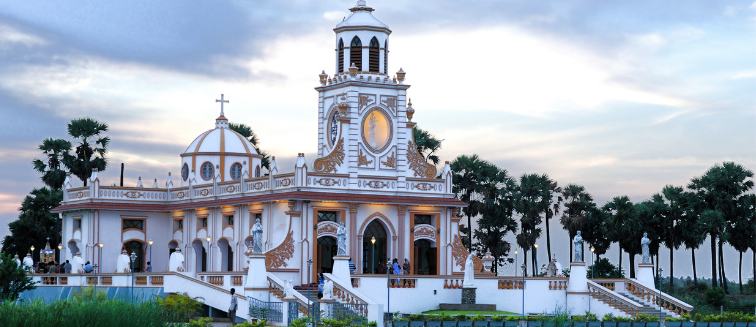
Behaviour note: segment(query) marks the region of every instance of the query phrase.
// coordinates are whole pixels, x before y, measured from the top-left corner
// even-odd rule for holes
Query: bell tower
[[[335,75],[327,75],[324,70],[319,76],[321,85],[315,88],[319,94],[319,118],[318,157],[311,166],[317,174],[335,174],[344,179],[350,189],[376,189],[378,184],[382,190],[405,191],[407,178],[436,178],[436,167],[425,162],[417,152],[412,136],[415,123],[411,121],[414,111],[407,97],[408,84],[404,84],[406,74],[401,68],[392,78],[388,73],[388,39],[391,32],[388,26],[372,16],[374,9],[368,7],[364,1],[358,1],[356,6],[350,9],[352,14],[334,28],[336,39]],[[366,178],[389,178],[393,183],[367,181]]]

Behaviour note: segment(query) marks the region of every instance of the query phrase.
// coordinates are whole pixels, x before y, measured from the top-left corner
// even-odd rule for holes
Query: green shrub
[[[544,316],[542,315],[536,315],[534,316],[526,316],[526,321],[544,321],[546,320]]]
[[[456,316],[456,320],[460,321],[464,321],[467,320],[467,316],[463,314],[459,314]]]
[[[571,319],[574,322],[586,322],[586,316],[583,316],[579,315],[577,316],[572,316]]]
[[[306,327],[306,324],[308,320],[308,317],[300,317],[302,318],[297,318],[289,322],[289,327]]]
[[[707,303],[715,307],[719,307],[720,305],[724,304],[725,296],[725,292],[722,288],[716,287],[706,290],[704,293],[705,298]]]
[[[188,322],[180,326],[184,327],[212,327],[212,319],[208,317],[200,317],[202,318],[193,319]]]
[[[426,320],[426,316],[422,314],[413,314],[409,315],[409,320],[412,321],[424,321]]]
[[[478,315],[470,317],[470,320],[473,321],[487,321],[487,317],[483,316],[482,314],[478,314]]]
[[[57,327],[82,326],[84,322],[90,326],[124,327],[128,326],[153,327],[165,327],[168,318],[164,311],[155,301],[137,302],[126,301],[122,299],[106,300],[102,301],[90,299],[98,298],[99,294],[88,292],[81,292],[82,296],[75,296],[70,300],[54,302],[47,304],[40,300],[36,300],[29,302],[20,302],[6,301],[0,304],[0,326],[6,327],[35,326],[53,326]]]
[[[596,314],[592,313],[586,311],[586,320],[589,321],[598,321],[598,318]]]
[[[491,321],[503,321],[508,317],[501,315],[496,315],[491,317]]]
[[[610,313],[604,315],[601,320],[604,321],[616,321],[614,315]]]
[[[452,321],[456,320],[456,317],[450,315],[446,313],[443,313],[440,318],[441,321]]]
[[[522,319],[522,316],[507,316],[505,319],[505,321],[518,321]]]

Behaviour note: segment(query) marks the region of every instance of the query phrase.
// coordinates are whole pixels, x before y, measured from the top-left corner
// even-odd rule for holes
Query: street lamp
[[[375,237],[373,237],[371,238],[372,248],[372,252],[371,265],[372,273],[375,274],[375,252],[375,244],[376,240]]]
[[[95,279],[94,284],[95,282],[94,288],[95,292],[95,299],[97,294],[96,289],[98,282],[99,282],[97,276],[98,268],[100,267],[101,263],[101,254],[102,248],[104,245],[101,241],[100,243],[96,245],[99,247],[99,257],[97,263],[94,265],[93,266],[95,275]]]
[[[525,295],[524,289],[525,285],[525,273],[527,266],[526,262],[523,262],[522,267],[521,265],[522,271],[522,297],[522,318],[524,322],[525,320],[525,309],[524,305]]]
[[[62,252],[61,252],[63,247],[62,244],[63,243],[59,243],[58,248],[59,249],[58,256],[58,262],[59,264],[62,258]]]
[[[131,262],[131,268],[132,276],[131,283],[132,281],[131,292],[131,297],[133,303],[133,299],[134,279],[134,263],[137,256],[136,255],[134,251],[133,250],[130,256]]]
[[[35,247],[32,245],[30,249],[31,249],[32,259],[33,262],[34,260],[34,251]]]
[[[101,261],[102,248],[104,245],[101,241],[98,245],[100,249],[99,252],[98,265],[100,265],[101,267],[102,259]]]
[[[391,260],[387,260],[387,308],[389,324],[391,322],[392,318],[391,312],[390,309],[390,278],[391,264]]]
[[[595,268],[594,257],[595,247],[591,246],[590,250],[591,252],[592,258],[591,275],[591,279],[595,278],[594,277]],[[588,311],[590,315],[591,309],[591,302],[590,293],[589,295],[589,309]]]
[[[150,253],[149,259],[150,259],[149,261],[151,262],[151,248],[153,244],[153,240],[150,239],[148,243],[149,243]]]
[[[515,253],[515,276],[517,276],[517,257],[518,251],[516,248]]]
[[[211,253],[210,248],[211,237],[207,236],[209,237],[206,237],[206,240],[208,244],[205,267],[206,271],[210,271],[209,267],[211,266],[210,253]]]
[[[534,277],[537,277],[538,275],[539,268],[537,260],[537,251],[538,245],[536,242],[534,245],[534,250],[533,257],[534,255],[535,266],[533,274]]]
[[[662,275],[661,277],[663,270],[660,266],[658,269],[658,273],[657,275],[659,279],[659,299],[658,304],[660,308],[659,309],[659,321],[662,321],[661,317],[662,315]]]
[[[307,306],[308,318],[308,322],[312,317],[311,313],[310,311],[313,304],[310,296],[311,270],[311,265],[313,262],[312,257],[309,257],[308,261],[307,259],[308,270],[307,277],[308,275],[307,292],[307,296],[309,303],[308,308]]]

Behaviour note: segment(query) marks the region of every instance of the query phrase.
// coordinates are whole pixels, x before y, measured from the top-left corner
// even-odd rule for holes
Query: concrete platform
[[[456,304],[442,303],[438,305],[440,310],[447,310],[468,311],[496,311],[496,304]]]

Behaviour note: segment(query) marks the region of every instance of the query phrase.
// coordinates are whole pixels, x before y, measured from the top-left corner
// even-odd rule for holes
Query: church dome
[[[356,6],[349,10],[353,13],[343,21],[336,25],[335,29],[337,32],[341,29],[353,27],[371,27],[389,30],[388,25],[384,24],[372,15],[373,8],[367,7],[365,1],[358,1]]]
[[[185,153],[227,153],[250,154],[256,155],[257,153],[254,147],[246,138],[234,131],[228,128],[228,120],[223,116],[216,118],[216,128],[207,131],[199,135],[186,150]]]

